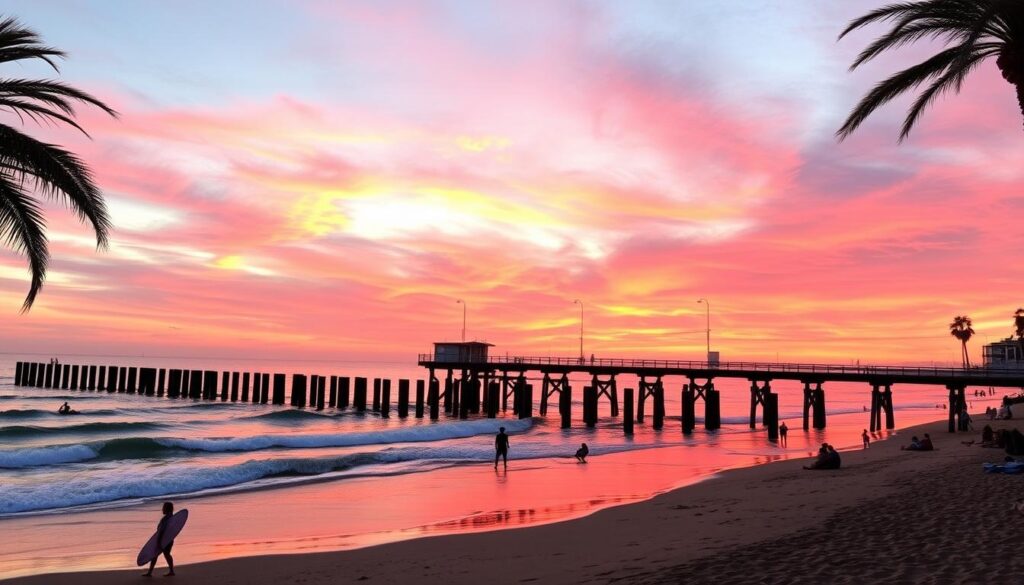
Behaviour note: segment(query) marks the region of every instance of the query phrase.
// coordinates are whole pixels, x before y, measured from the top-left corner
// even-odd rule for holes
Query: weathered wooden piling
[[[750,395],[750,411],[749,426],[752,430],[756,428],[756,417],[758,405],[762,406],[762,423],[764,419],[763,411],[767,394],[771,394],[771,380],[765,380],[759,385],[760,380],[756,379],[750,379],[751,384]]]
[[[96,389],[98,391],[102,391],[106,389],[106,366],[98,366],[98,373]]]
[[[373,378],[373,385],[372,408],[373,412],[380,412],[381,406],[381,378]]]
[[[634,405],[633,401],[634,397],[634,390],[631,388],[623,388],[623,431],[626,436],[632,436],[634,433]]]
[[[74,390],[78,390],[79,386],[79,375],[80,365],[74,365],[71,370],[71,379],[69,385],[69,389]]]
[[[69,389],[70,368],[70,364],[65,364],[62,366],[61,381],[60,389]]]
[[[240,393],[240,402],[249,402],[251,376],[250,372],[241,372]]]
[[[61,364],[56,364],[53,371],[52,388],[58,389],[60,388]]]
[[[164,396],[165,392],[165,386],[167,371],[165,368],[160,368],[158,371],[158,378],[156,391],[158,396]]]
[[[425,380],[417,380],[416,383],[415,410],[415,418],[422,419],[424,414],[425,384]]]
[[[501,387],[499,381],[492,381],[488,383],[485,393],[484,408],[486,417],[491,419],[496,418],[500,405],[500,397]]]
[[[325,409],[325,399],[326,377],[318,375],[316,377],[316,410],[321,411]]]
[[[390,408],[391,380],[389,379],[383,379],[381,382],[381,399],[379,411],[382,418],[389,418]]]
[[[341,409],[348,408],[350,401],[350,378],[346,376],[341,376],[338,381],[338,393],[339,391],[337,407]]]
[[[270,373],[261,373],[262,389],[260,396],[260,404],[267,404],[271,396],[271,377]],[[281,373],[281,405],[284,401],[284,375]]]
[[[44,387],[45,376],[45,372],[46,368],[44,363],[38,363],[37,374],[35,382],[35,387]]]
[[[458,417],[461,406],[461,398],[462,384],[460,380],[455,380],[451,388],[452,396],[450,402],[451,410],[447,414]]]
[[[683,435],[688,435],[692,433],[695,427],[695,406],[696,398],[694,389],[689,384],[684,384],[681,394],[681,426]]]
[[[306,407],[306,399],[307,377],[303,374],[293,374],[292,378],[290,402],[291,406],[296,407]]]
[[[168,373],[168,397],[174,399],[179,398],[182,388],[183,377],[182,374],[182,370],[178,369],[170,369]]]
[[[137,389],[137,384],[138,368],[134,367],[129,367],[127,371],[126,390],[128,393],[132,394],[136,393]]]
[[[825,393],[820,384],[814,391],[815,400],[813,408],[813,425],[815,429],[826,429],[826,414]]]
[[[54,370],[54,363],[47,363],[45,370],[45,388],[53,388]]]
[[[15,386],[22,386],[22,378],[23,362],[16,362],[16,366],[14,382]]]
[[[711,431],[720,429],[721,425],[721,395],[720,391],[714,389],[712,385],[709,383],[710,388],[705,389],[705,429]]]
[[[217,397],[218,372],[209,370],[202,372],[202,398],[206,400],[215,400]]]
[[[231,372],[231,381],[230,402],[237,402],[239,398],[239,394],[241,378],[241,372]]]
[[[97,366],[93,365],[89,365],[88,384],[88,390],[93,391],[96,389],[96,382]]]
[[[259,402],[261,398],[262,394],[263,382],[263,378],[261,373],[254,373],[253,380],[253,390],[252,401],[254,404]]]
[[[220,401],[225,402],[229,399],[230,383],[230,372],[224,370],[221,374],[220,395]]]
[[[410,381],[407,379],[399,379],[398,384],[398,400],[397,409],[399,418],[407,418],[409,413],[409,401]]]
[[[561,389],[559,396],[559,411],[561,418],[561,429],[567,429],[571,428],[572,407],[572,389],[570,385],[566,384]]]
[[[29,386],[35,386],[36,384],[38,368],[38,364],[34,362],[28,364],[28,376],[26,380],[24,372],[23,374],[22,385]]]
[[[454,385],[455,383],[452,377],[451,371],[449,371],[447,377],[445,378],[444,385],[443,405],[446,414],[452,414],[453,408]]]
[[[769,392],[765,397],[763,420],[764,424],[767,428],[768,439],[774,442],[778,440],[779,426],[778,399],[778,394]]]
[[[353,400],[356,411],[361,413],[366,411],[367,401],[367,378],[363,377],[356,377],[354,381]]]
[[[273,396],[272,403],[275,405],[282,405],[285,403],[286,383],[286,375],[281,373],[274,373],[273,378]],[[264,384],[264,397],[268,391],[267,386],[267,378],[266,374],[263,380]],[[261,398],[261,403],[265,399]]]
[[[338,377],[339,376],[335,375],[330,376],[329,399],[328,406],[332,408],[336,407],[337,401],[338,381]]]
[[[429,384],[428,397],[429,414],[430,420],[438,420],[440,408],[439,400],[439,381],[435,378],[430,380]]]
[[[654,390],[653,421],[653,430],[661,430],[664,424],[665,410],[664,391],[664,387],[660,380],[659,380]]]
[[[203,399],[203,388],[204,390],[203,382],[204,374],[202,370],[189,370],[189,392],[188,397],[192,399]]]
[[[522,387],[520,406],[518,410],[519,419],[532,418],[534,405],[533,396],[533,385],[528,383]]]
[[[585,425],[589,428],[594,428],[597,421],[597,389],[589,385],[583,387],[583,417]]]

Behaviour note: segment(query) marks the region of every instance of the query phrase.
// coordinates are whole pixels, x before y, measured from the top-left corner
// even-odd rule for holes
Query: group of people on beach
[[[808,466],[802,467],[807,470],[822,470],[839,469],[841,466],[841,456],[832,445],[826,443],[822,443],[815,461]]]
[[[911,443],[905,446],[900,446],[901,450],[916,451],[931,451],[935,449],[930,436],[928,433],[924,433],[923,439],[919,439],[916,435],[912,436]]]

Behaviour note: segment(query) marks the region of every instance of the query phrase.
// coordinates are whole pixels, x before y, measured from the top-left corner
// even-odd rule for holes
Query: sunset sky
[[[922,57],[928,47],[906,50],[850,74],[847,66],[879,28],[835,42],[845,22],[882,2],[800,0],[410,2],[204,2],[15,0],[3,8],[69,54],[60,77],[95,94],[121,112],[118,120],[81,110],[91,141],[70,129],[27,126],[29,133],[72,148],[92,165],[116,224],[109,251],[97,253],[90,229],[57,204],[47,210],[53,260],[47,284],[31,313],[18,313],[28,287],[25,261],[11,251],[0,252],[0,309],[6,313],[1,351],[412,359],[436,340],[459,339],[464,298],[468,307],[468,337],[493,342],[498,353],[576,355],[581,298],[585,312],[586,355],[703,358],[706,296],[711,302],[712,345],[726,360],[770,359],[837,362],[958,362],[959,348],[946,329],[954,314],[969,314],[978,332],[971,350],[1010,334],[1013,311],[1023,304],[1020,218],[1024,215],[1024,126],[1014,93],[991,61],[972,74],[960,95],[943,97],[904,144],[895,142],[907,99],[882,109],[844,144],[833,138],[846,113],[874,82]],[[6,65],[2,76],[49,76],[40,64]]]

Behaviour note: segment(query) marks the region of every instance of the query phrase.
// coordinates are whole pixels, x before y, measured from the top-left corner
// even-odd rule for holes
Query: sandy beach
[[[724,472],[714,478],[634,504],[605,509],[581,519],[535,527],[425,538],[343,552],[249,557],[189,565],[183,558],[175,583],[335,583],[342,582],[405,583],[414,579],[420,583],[607,583],[620,582],[659,583],[727,581],[745,583],[969,583],[986,581],[986,571],[1015,575],[1023,568],[1011,535],[1024,518],[1010,509],[1010,503],[1021,496],[1021,477],[982,473],[981,463],[1002,461],[1003,450],[962,445],[981,433],[947,434],[945,421],[907,429],[891,439],[874,443],[870,449],[844,451],[842,471],[803,471],[806,460],[791,460]],[[6,581],[15,584],[139,583],[139,570],[40,575]],[[899,449],[912,435],[927,432],[936,440],[936,452],[906,452]],[[995,421],[994,428],[1012,428],[1015,421]]]

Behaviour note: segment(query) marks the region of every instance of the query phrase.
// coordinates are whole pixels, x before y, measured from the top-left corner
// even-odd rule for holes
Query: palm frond
[[[918,96],[910,108],[901,128],[898,142],[903,142],[909,135],[912,129],[924,111],[937,97],[949,91],[956,93],[960,91],[963,80],[969,72],[975,68],[983,60],[992,54],[993,48],[982,51],[975,51],[966,63],[958,63],[956,67],[952,67],[943,75],[936,80]]]
[[[49,64],[55,71],[59,71],[55,58],[65,58],[65,53],[53,47],[43,45],[41,40],[35,32],[21,25],[19,21],[11,16],[0,19],[0,63],[8,62],[26,59],[40,59]]]
[[[112,226],[103,197],[93,180],[91,173],[84,163],[71,153],[54,145],[43,143],[6,125],[0,124],[0,167],[12,171],[10,179],[20,179],[23,184],[28,176],[34,179],[36,188],[48,197],[60,200],[74,211],[81,221],[90,223],[96,233],[98,249],[108,246],[108,235]]]
[[[31,278],[30,288],[22,307],[23,313],[30,309],[43,285],[49,260],[48,242],[44,232],[45,227],[41,211],[37,203],[7,175],[0,173],[0,239],[8,246],[25,255],[28,261]]]
[[[928,81],[941,75],[959,57],[961,46],[946,49],[918,64],[897,73],[876,85],[869,93],[864,96],[851,113],[836,134],[840,140],[844,139],[860,126],[867,117],[877,109],[900,95],[915,88]]]

